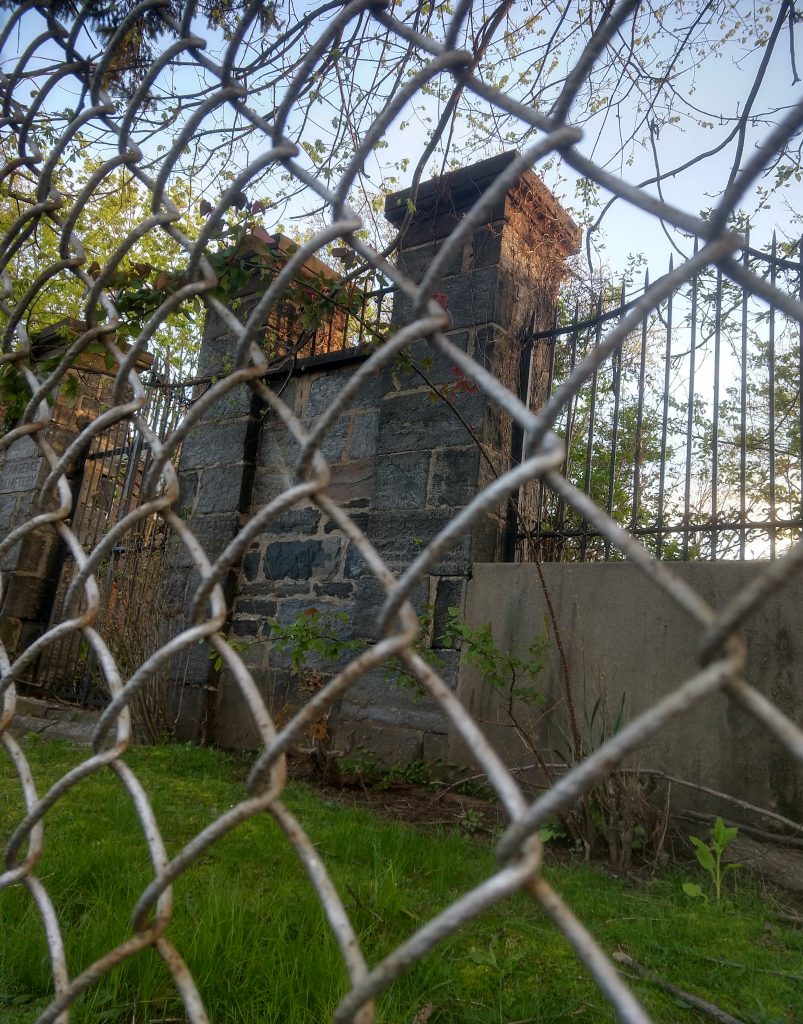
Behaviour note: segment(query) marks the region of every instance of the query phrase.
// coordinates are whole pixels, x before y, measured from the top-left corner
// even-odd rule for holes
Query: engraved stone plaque
[[[6,461],[4,465],[0,466],[0,493],[23,492],[31,492],[37,481],[42,461],[41,457]]]

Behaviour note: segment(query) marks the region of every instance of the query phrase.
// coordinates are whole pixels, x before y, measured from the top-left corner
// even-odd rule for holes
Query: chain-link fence
[[[543,875],[539,828],[670,722],[719,692],[746,711],[796,760],[803,760],[802,731],[742,676],[745,657],[738,626],[803,562],[803,544],[797,544],[724,608],[713,609],[562,475],[563,445],[551,428],[589,379],[679,284],[712,267],[751,295],[765,300],[799,323],[803,306],[739,260],[743,239],[726,228],[729,215],[764,167],[803,125],[803,105],[789,107],[733,177],[712,214],[703,219],[632,186],[582,155],[569,112],[593,66],[639,6],[628,1],[609,11],[574,62],[549,113],[519,102],[477,74],[477,53],[456,48],[472,5],[459,1],[439,37],[375,0],[329,5],[317,35],[271,97],[248,85],[255,49],[244,42],[255,25],[273,26],[278,49],[311,24],[313,11],[284,26],[272,6],[248,2],[230,16],[219,61],[209,56],[197,32],[196,5],[148,0],[136,6],[26,2],[9,14],[2,35],[3,186],[11,197],[2,245],[5,454],[28,450],[47,464],[33,506],[0,544],[1,558],[38,531],[49,531],[64,544],[75,567],[57,622],[14,652],[10,640],[2,650],[2,743],[18,774],[27,812],[7,842],[0,888],[25,885],[47,934],[55,995],[39,1021],[67,1021],[70,1005],[116,965],[152,947],[160,955],[194,1024],[207,1020],[197,985],[170,937],[174,881],[213,844],[256,814],[271,814],[308,872],[346,964],[351,988],[335,1012],[335,1021],[371,1021],[374,998],[456,929],[516,891],[523,890],[547,913],[624,1022],[647,1021],[645,1013],[597,942]],[[414,648],[419,623],[408,596],[431,565],[478,519],[535,476],[692,617],[704,632],[697,671],[530,803],[456,696]],[[438,704],[477,759],[510,820],[497,846],[498,870],[423,925],[378,964],[367,964],[347,910],[322,857],[282,800],[288,748],[368,671],[395,655]],[[495,203],[526,170],[556,152],[580,175],[624,201],[699,239],[699,250],[655,282],[576,365],[541,409],[534,412],[445,335],[449,317],[435,297],[440,273]],[[328,468],[320,449],[331,427],[377,370],[422,338],[515,421],[525,436],[523,459],[470,501],[399,577],[391,573],[353,517],[327,494]],[[377,622],[382,638],[348,665],[281,728],[272,720],[253,675],[220,633],[228,612],[222,582],[249,542],[280,511],[307,496],[357,547],[386,594]],[[520,119],[535,137],[448,234],[419,286],[366,240],[349,198],[361,167],[407,104],[442,74],[494,111]],[[132,701],[162,665],[201,640],[218,654],[248,705],[263,741],[240,800],[169,858],[147,793],[126,762]],[[265,382],[264,325],[309,258],[335,240],[360,264],[380,273],[412,302],[416,318],[376,348],[309,431]],[[69,971],[57,913],[36,868],[48,835],[48,811],[81,781],[97,772],[113,772],[129,795],[153,864],[153,879],[132,911],[132,935],[74,977]],[[257,513],[219,556],[211,559],[175,508],[180,493],[172,455],[208,409],[245,383],[280,418],[302,449],[295,484]],[[199,574],[192,622],[132,671],[123,671],[96,628],[103,569],[113,551],[150,516],[184,548]],[[109,693],[90,755],[43,793],[21,747],[12,736],[19,681],[51,646],[79,634]],[[344,38],[358,29],[416,52],[418,66],[404,75],[336,173],[317,174],[291,138],[298,99],[318,89],[325,70],[336,69]],[[230,212],[243,209],[243,189],[267,167],[277,168],[285,181],[313,192],[330,220],[293,251],[245,317],[220,280],[230,271],[211,242]],[[214,313],[235,339],[229,371],[204,385],[203,395],[163,437],[148,419],[140,357],[161,331],[175,341],[175,365],[189,367],[178,320],[187,304],[199,315]],[[115,423],[135,432],[153,456],[135,507],[89,541],[75,532],[72,468],[95,439]],[[198,231],[190,231],[171,193],[176,165],[213,121],[217,131],[247,129],[252,146],[245,168],[229,174]],[[57,445],[49,433],[54,394],[90,354],[106,367],[110,401],[105,411],[86,414],[75,437]],[[149,239],[172,259],[171,279],[156,280],[139,303],[139,325],[125,337],[119,274],[131,251]],[[55,356],[36,351],[44,294],[55,279],[75,288],[84,310],[84,322]],[[106,199],[122,170],[144,204],[101,238],[82,215],[96,197]],[[97,147],[84,184],[75,191],[61,159],[87,139]],[[153,118],[153,97],[164,74],[193,99]],[[484,26],[493,35],[510,5],[501,5]],[[221,22],[226,4],[202,11]]]

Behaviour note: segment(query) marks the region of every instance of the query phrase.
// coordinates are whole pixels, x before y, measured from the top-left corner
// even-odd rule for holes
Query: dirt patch
[[[426,828],[456,829],[465,833],[492,836],[506,828],[508,818],[496,799],[461,792],[462,784],[444,780],[431,779],[425,781],[407,777],[394,777],[392,772],[381,777],[372,772],[350,771],[336,759],[326,755],[316,756],[317,751],[294,751],[288,758],[290,778],[314,786],[327,800],[344,805],[369,809],[381,819]]]
[[[336,785],[321,782],[308,767],[297,763],[292,773],[294,778],[312,785],[329,801],[345,806],[368,809],[382,820],[403,823],[424,829],[434,828],[460,832],[468,836],[490,840],[505,830],[509,820],[497,801],[461,793],[451,784],[434,781],[424,785],[401,781],[380,781],[363,779],[358,776],[343,776]],[[770,890],[776,889],[788,905],[789,919],[803,926],[803,852],[754,840],[740,835],[727,852],[726,860],[738,861]],[[686,840],[687,828],[670,826],[670,859],[693,861],[693,854]],[[577,863],[578,852],[560,844],[550,844],[547,851],[549,860],[563,864]],[[654,874],[655,865],[645,865],[629,873],[636,879]],[[609,866],[600,862],[603,869]]]
[[[318,784],[315,786],[330,800],[344,805],[369,809],[382,820],[407,823],[415,827],[457,830],[466,834],[493,836],[505,828],[508,819],[497,802],[458,793],[436,784],[423,786],[399,782],[384,783],[380,785],[367,785],[358,781],[337,787]]]

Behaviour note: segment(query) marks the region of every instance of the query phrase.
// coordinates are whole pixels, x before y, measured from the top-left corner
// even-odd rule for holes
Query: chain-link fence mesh
[[[348,971],[351,989],[335,1011],[335,1021],[371,1021],[374,998],[450,934],[513,892],[524,889],[553,921],[623,1021],[648,1020],[627,985],[570,907],[543,877],[539,828],[674,719],[719,692],[741,707],[786,750],[790,759],[803,760],[802,731],[741,675],[746,655],[737,632],[744,619],[795,572],[803,558],[802,543],[774,562],[725,608],[714,610],[560,474],[564,446],[551,428],[586,381],[677,285],[709,266],[800,322],[802,304],[751,273],[738,258],[743,239],[725,228],[730,214],[762,169],[803,124],[803,105],[788,109],[731,181],[712,214],[703,220],[621,180],[574,148],[582,135],[569,119],[573,100],[597,61],[638,5],[627,1],[609,13],[574,63],[549,114],[520,103],[476,75],[476,55],[455,47],[470,5],[458,3],[441,38],[419,32],[375,0],[329,5],[331,17],[288,77],[270,119],[248,85],[252,51],[241,44],[259,16],[270,25],[275,9],[251,2],[233,19],[220,63],[208,56],[193,19],[196,6],[153,1],[107,9],[103,50],[92,51],[92,5],[26,2],[9,14],[2,38],[7,70],[2,76],[3,180],[17,206],[3,237],[3,374],[20,379],[22,398],[0,446],[6,454],[31,443],[50,469],[28,517],[5,535],[0,557],[43,527],[58,534],[75,566],[68,593],[60,596],[61,618],[12,658],[2,647],[2,744],[17,771],[27,813],[6,843],[1,888],[24,885],[45,927],[52,969],[54,999],[39,1021],[67,1021],[70,1006],[118,963],[153,947],[169,970],[190,1021],[207,1021],[196,982],[170,939],[174,881],[212,845],[253,816],[268,812],[293,846],[326,913]],[[621,552],[704,629],[698,672],[612,737],[531,803],[455,695],[413,646],[419,623],[408,596],[427,570],[477,519],[535,476]],[[497,847],[498,870],[424,924],[378,964],[366,964],[353,924],[320,854],[283,802],[287,751],[365,672],[395,656],[436,702],[472,751],[510,819]],[[664,222],[700,238],[699,251],[656,282],[577,365],[540,410],[533,411],[445,336],[449,317],[433,297],[442,268],[504,192],[541,159],[555,153],[587,179]],[[517,423],[526,438],[523,461],[476,496],[399,577],[392,574],[351,515],[327,495],[328,469],[320,447],[331,427],[379,367],[422,338]],[[272,720],[254,677],[220,632],[228,613],[221,581],[247,545],[281,510],[307,497],[355,544],[384,590],[385,602],[376,619],[383,638],[357,657],[281,728]],[[361,166],[407,103],[441,74],[450,75],[464,93],[529,126],[537,139],[512,161],[447,238],[418,286],[365,240],[348,198]],[[218,654],[249,707],[263,742],[240,800],[169,858],[148,795],[124,759],[131,739],[130,703],[160,667],[202,640]],[[416,319],[378,346],[309,431],[264,380],[269,361],[260,342],[267,317],[309,258],[335,240],[410,298]],[[48,813],[75,785],[98,772],[113,772],[130,797],[153,863],[153,879],[132,911],[132,935],[74,977],[69,971],[56,910],[36,868],[48,835]],[[295,481],[279,499],[257,512],[221,555],[211,560],[175,507],[180,495],[173,454],[206,411],[244,382],[279,417],[302,448]],[[199,574],[192,622],[132,671],[122,668],[96,628],[102,568],[113,549],[150,516],[186,550]],[[402,80],[337,174],[315,175],[286,134],[300,96],[314,89],[340,40],[356,26],[417,51],[420,66]],[[19,681],[50,646],[77,635],[99,668],[108,696],[90,755],[43,793],[13,732]],[[214,231],[241,202],[242,189],[267,166],[318,196],[330,222],[311,233],[245,317],[221,292],[209,245]],[[147,397],[140,357],[153,337],[188,300],[221,319],[234,338],[230,369],[163,436],[144,413]],[[75,531],[73,466],[78,454],[114,424],[127,424],[153,456],[134,507],[88,544]],[[213,120],[219,132],[230,118],[260,141],[262,151],[234,175],[193,240],[168,187],[180,156]],[[149,236],[174,253],[178,276],[125,345],[120,337],[115,276],[134,244]],[[113,381],[110,408],[87,419],[75,439],[58,451],[48,438],[53,396],[81,355],[97,349]],[[123,167],[150,204],[119,231],[111,257],[97,262],[91,230],[81,231],[83,208],[112,181]],[[49,281],[72,280],[83,298],[85,322],[50,363],[37,357],[34,312]],[[151,89],[162,74],[201,84],[180,130],[171,136],[153,124],[150,142],[135,133],[149,117]],[[86,183],[76,194],[66,188],[59,161],[80,132],[105,140]],[[33,244],[37,254],[24,289],[7,271]],[[50,131],[41,116],[55,100],[72,108]],[[157,38],[151,49],[130,42]]]

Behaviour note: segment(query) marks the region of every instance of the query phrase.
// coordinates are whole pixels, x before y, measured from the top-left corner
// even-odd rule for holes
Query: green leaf
[[[682,886],[684,894],[692,898],[705,898],[701,887],[695,883],[685,882]]]
[[[712,874],[716,871],[714,856],[709,846],[696,836],[690,836],[689,840],[695,848],[697,860],[704,869]]]
[[[720,851],[724,850],[738,835],[738,829],[734,827],[729,827],[725,826],[723,819],[719,816],[715,822],[713,830],[714,841],[717,847]]]

